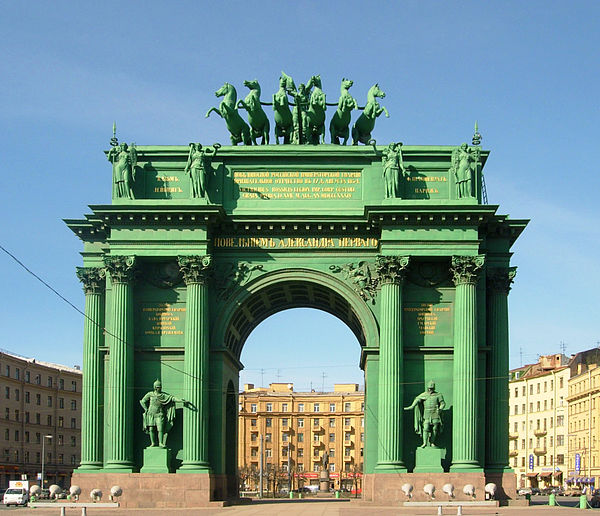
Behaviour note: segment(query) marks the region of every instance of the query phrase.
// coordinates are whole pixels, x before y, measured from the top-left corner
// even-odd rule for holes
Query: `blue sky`
[[[592,347],[600,340],[597,315],[599,236],[597,197],[600,183],[595,164],[599,135],[598,2],[519,1],[487,2],[218,2],[3,2],[0,24],[0,108],[2,187],[0,243],[80,308],[85,300],[73,270],[80,264],[81,244],[60,219],[81,217],[89,204],[110,203],[110,166],[102,152],[108,145],[114,119],[120,140],[142,144],[186,144],[191,141],[228,142],[225,126],[218,117],[204,118],[206,110],[217,103],[213,93],[226,81],[241,86],[244,79],[259,78],[265,96],[275,91],[282,68],[300,82],[320,72],[329,101],[337,99],[341,77],[354,79],[353,94],[361,101],[374,81],[388,94],[384,102],[392,117],[379,120],[374,135],[380,143],[402,140],[405,144],[457,144],[469,140],[478,119],[484,147],[492,151],[485,170],[489,201],[513,217],[533,220],[513,249],[518,274],[511,296],[511,366],[533,360],[541,353],[557,352],[563,340],[568,354]],[[329,316],[304,310],[276,315],[257,328],[245,347],[243,382],[293,381],[301,387],[326,385],[347,380],[361,382],[358,366],[359,347],[349,330]],[[4,255],[0,253],[0,302],[1,348],[70,365],[81,362],[83,318]],[[316,329],[314,336],[303,332],[284,341],[272,337],[290,326]],[[294,357],[295,371],[287,365],[298,346],[309,351]]]

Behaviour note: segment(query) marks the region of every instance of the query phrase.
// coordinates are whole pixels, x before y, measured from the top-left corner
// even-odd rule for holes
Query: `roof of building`
[[[34,358],[26,357],[13,352],[7,351],[9,350],[0,349],[0,355],[6,355],[10,357],[30,364],[34,364],[49,368],[55,369],[60,371],[64,371],[80,375],[82,375],[81,369],[77,367],[70,367],[65,365],[52,363],[50,362],[40,361]]]

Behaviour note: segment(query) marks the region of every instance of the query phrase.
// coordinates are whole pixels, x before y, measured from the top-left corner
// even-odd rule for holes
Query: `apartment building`
[[[569,413],[567,404],[569,389],[570,370],[567,357],[561,354],[539,356],[538,363],[511,370],[509,386],[509,463],[517,475],[517,483],[519,487],[545,487],[553,485],[562,485],[567,476]]]
[[[71,473],[80,462],[81,402],[82,372],[78,369],[22,357],[8,352],[0,352],[0,444],[0,488],[7,488],[9,480],[21,479],[26,474],[29,480],[36,480],[41,472],[43,462],[46,485],[55,484],[69,486]]]
[[[600,350],[595,348],[575,354],[570,363],[570,376],[568,392],[569,418],[569,437],[568,472],[567,483],[573,485],[596,487],[600,484],[600,443],[598,439],[600,428]]]
[[[318,484],[324,453],[328,455],[330,478],[334,488],[348,490],[356,488],[362,475],[364,436],[364,392],[359,391],[357,384],[336,384],[333,392],[294,392],[293,384],[273,383],[267,388],[256,388],[251,384],[246,384],[239,396],[239,429],[238,464],[244,484],[243,489],[256,489],[262,454],[264,471],[269,474],[279,474],[291,480],[292,488],[308,484]]]

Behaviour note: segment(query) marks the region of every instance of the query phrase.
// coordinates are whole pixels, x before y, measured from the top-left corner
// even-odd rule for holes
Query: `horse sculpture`
[[[251,145],[252,141],[250,135],[250,130],[248,125],[241,117],[238,112],[237,99],[237,93],[235,87],[226,82],[220,89],[215,92],[216,97],[224,97],[223,101],[219,104],[219,108],[212,107],[206,114],[207,119],[213,110],[225,120],[227,128],[230,133],[230,137],[232,145],[236,145],[242,141],[245,145]]]
[[[256,140],[262,136],[262,140],[261,144],[269,144],[269,139],[270,123],[261,105],[260,97],[261,89],[257,79],[251,81],[245,80],[243,84],[251,90],[245,99],[238,102],[238,108],[246,109],[248,113],[248,119],[251,129],[251,138],[254,145],[258,145]]]
[[[307,126],[305,133],[306,143],[310,143],[314,144],[325,143],[325,121],[326,99],[325,93],[321,89],[322,85],[320,75],[312,76],[307,85],[308,90],[314,86],[312,93],[310,94],[309,107],[307,113]]]
[[[275,138],[276,144],[279,144],[279,138],[283,138],[283,144],[290,144],[293,130],[293,117],[289,105],[288,92],[294,90],[295,86],[291,77],[282,72],[279,82],[279,90],[273,96],[273,103],[275,126]]]
[[[379,104],[376,99],[385,97],[385,93],[381,90],[379,88],[378,84],[374,84],[369,90],[367,96],[367,103],[362,113],[356,121],[352,129],[352,133],[353,145],[357,145],[359,141],[364,144],[367,144],[371,138],[371,133],[374,127],[376,118],[385,112],[386,117],[390,117],[387,109]]]
[[[353,81],[343,78],[341,85],[341,94],[337,105],[337,109],[330,122],[329,128],[331,137],[331,144],[340,144],[339,138],[343,138],[343,145],[346,145],[350,133],[349,126],[351,118],[351,111],[358,108],[357,102],[348,91],[353,84]]]

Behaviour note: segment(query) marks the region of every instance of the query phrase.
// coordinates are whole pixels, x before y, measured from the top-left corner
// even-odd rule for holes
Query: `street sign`
[[[41,473],[37,473],[37,480],[41,480],[42,476],[42,475]]]
[[[576,455],[575,453],[575,469],[577,473],[579,473],[581,469],[581,456],[578,452]]]
[[[532,470],[534,469],[534,456],[535,455],[531,454],[529,456],[529,469]]]

